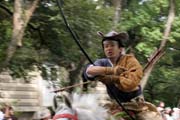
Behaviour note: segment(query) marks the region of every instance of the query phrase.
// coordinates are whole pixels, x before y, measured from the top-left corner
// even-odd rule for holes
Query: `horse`
[[[64,101],[63,103],[59,104],[55,114],[53,118],[53,120],[132,120],[124,111],[120,111],[113,115],[109,109],[99,105],[98,96],[97,94],[84,94],[80,95],[80,94],[75,93],[68,97],[67,95],[63,95]],[[148,102],[129,102],[123,104],[123,106],[128,110],[133,112],[134,114],[134,120],[162,120],[162,118],[161,116],[154,105]]]
[[[108,110],[105,108],[99,105],[98,99],[98,95],[96,94],[85,94],[79,95],[81,94],[74,93],[69,97],[65,95],[63,95],[64,101],[64,103],[59,104],[57,108],[56,113],[53,118],[53,120],[107,120],[109,116],[108,114]]]

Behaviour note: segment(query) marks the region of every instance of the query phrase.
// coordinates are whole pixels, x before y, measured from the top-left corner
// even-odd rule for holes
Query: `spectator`
[[[161,101],[158,106],[157,109],[160,113],[161,112],[164,110],[165,104],[165,103]]]
[[[158,106],[157,109],[163,118],[165,119],[164,112],[165,108],[164,110],[165,104],[163,101],[161,101]]]
[[[180,120],[180,109],[178,108],[173,108],[172,115],[173,120]]]
[[[0,112],[0,120],[3,120],[4,116],[4,114],[1,110]]]
[[[172,115],[171,117],[172,109],[170,107],[166,107],[164,113],[165,120],[173,120]]]
[[[19,119],[15,116],[14,111],[12,107],[8,105],[5,105],[2,111],[4,113],[4,117],[3,120],[17,120]]]
[[[161,101],[158,106],[157,109],[161,114],[163,110],[164,112],[165,103]]]

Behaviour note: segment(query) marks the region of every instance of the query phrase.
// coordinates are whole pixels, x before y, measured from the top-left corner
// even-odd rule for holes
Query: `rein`
[[[56,0],[57,2],[57,4],[59,8],[61,15],[67,28],[71,34],[76,43],[80,49],[89,61],[90,63],[94,65],[94,64],[88,55],[84,50],[80,44],[76,33],[76,36],[70,27],[65,17],[64,13],[62,9],[62,6],[60,0]],[[129,114],[128,110],[125,109],[123,105],[122,105],[120,100],[117,98],[115,94],[107,84],[107,89],[108,89],[110,93],[116,101],[122,108],[126,113],[132,120],[136,120]]]

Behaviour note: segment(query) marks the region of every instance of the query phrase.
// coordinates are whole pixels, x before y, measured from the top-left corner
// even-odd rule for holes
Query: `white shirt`
[[[1,110],[0,112],[0,120],[3,120],[4,116],[4,114]]]

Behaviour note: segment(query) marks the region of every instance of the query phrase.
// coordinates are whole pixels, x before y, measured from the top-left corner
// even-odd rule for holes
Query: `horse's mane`
[[[82,94],[82,95],[74,93],[73,95],[72,93],[72,99],[71,97],[72,103],[71,103],[73,110],[74,108],[77,112],[79,120],[105,120],[107,117],[108,116],[107,111],[105,108],[99,105],[98,96],[97,94]]]

